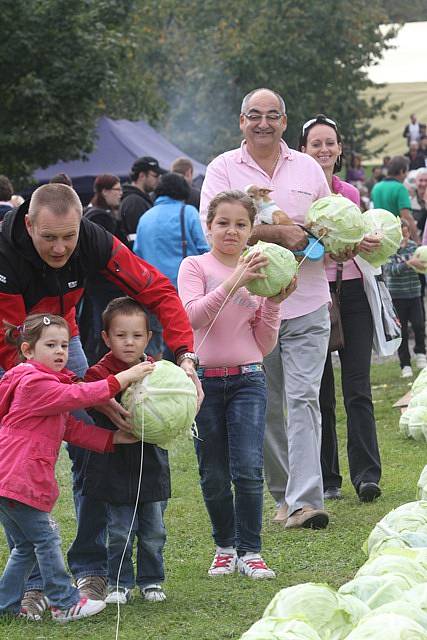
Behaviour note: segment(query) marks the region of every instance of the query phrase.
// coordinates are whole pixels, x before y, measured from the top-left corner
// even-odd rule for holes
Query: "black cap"
[[[137,159],[133,164],[131,170],[133,174],[137,174],[141,172],[145,172],[152,171],[160,175],[166,173],[166,171],[160,167],[158,161],[153,157],[145,156]]]

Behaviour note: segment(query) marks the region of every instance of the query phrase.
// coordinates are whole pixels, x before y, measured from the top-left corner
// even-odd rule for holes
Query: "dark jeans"
[[[402,337],[402,341],[398,351],[399,358],[401,367],[410,366],[411,361],[408,344],[408,323],[411,322],[415,338],[415,342],[414,353],[426,354],[425,343],[425,324],[423,310],[422,299],[419,297],[415,298],[393,298],[394,305],[401,324]]]
[[[263,495],[263,442],[265,426],[266,400],[266,385],[264,372],[256,372],[248,374],[201,379],[205,396],[197,420],[199,439],[194,439],[199,466],[200,482],[204,499],[211,521],[215,543],[221,547],[236,547],[239,554],[243,555],[246,551],[259,552],[261,548],[261,538]],[[234,497],[231,487],[232,483],[234,487]]]
[[[133,588],[135,584],[134,568],[132,559],[135,534],[138,540],[136,564],[137,568],[136,583],[140,589],[152,584],[158,584],[164,581],[165,577],[164,573],[163,550],[166,540],[166,532],[163,520],[163,515],[167,505],[167,501],[162,502],[146,502],[138,504],[138,511],[126,549],[121,568],[120,566],[134,511],[134,505],[110,505],[110,522],[108,528],[109,541],[108,548],[108,576],[109,586],[116,587],[118,574],[120,569],[119,586]]]
[[[339,353],[342,377],[342,389],[347,417],[347,448],[351,480],[356,490],[361,482],[379,482],[381,474],[381,466],[371,392],[370,377],[370,370],[373,335],[373,324],[372,317],[361,279],[342,281],[340,304],[345,346]],[[336,430],[336,403],[333,368],[330,353],[326,360],[320,391],[320,403],[322,418],[322,436],[321,459],[324,488],[341,487],[342,477],[339,470],[338,449]]]

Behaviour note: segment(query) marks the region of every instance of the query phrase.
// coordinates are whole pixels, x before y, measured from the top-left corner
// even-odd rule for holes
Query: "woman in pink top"
[[[102,453],[114,450],[114,444],[137,442],[134,437],[119,431],[114,432],[93,426],[89,426],[70,415],[69,411],[106,402],[129,384],[146,376],[154,365],[143,363],[98,382],[73,384],[73,374],[64,367],[68,359],[69,329],[67,322],[61,317],[49,314],[35,314],[28,317],[21,327],[8,326],[5,340],[18,346],[23,362],[6,372],[0,383],[0,521],[12,546],[11,554],[0,580],[0,615],[7,613],[18,614],[25,618],[35,620],[25,609],[20,609],[25,583],[37,559],[46,594],[53,619],[59,622],[67,622],[96,614],[106,606],[104,602],[81,597],[77,588],[73,587],[66,571],[61,551],[61,540],[56,526],[49,514],[58,496],[58,489],[55,477],[55,467],[62,440]]]
[[[328,256],[325,264],[331,290],[336,290],[337,271],[342,269],[342,281],[340,289],[340,305],[345,347],[339,351],[342,375],[342,388],[347,418],[347,447],[351,481],[361,501],[371,502],[381,494],[379,483],[381,473],[381,466],[371,392],[370,367],[373,338],[373,320],[364,288],[361,274],[351,256],[344,256],[344,262],[339,262],[339,256]],[[334,174],[342,168],[342,139],[334,121],[321,114],[304,124],[300,138],[299,149],[314,158],[322,167],[332,192],[346,197],[360,206],[359,192],[355,187],[343,181]],[[336,404],[333,368],[330,354],[328,352],[320,390],[320,403],[322,418],[322,435],[321,458],[325,499],[340,499],[342,478],[339,468],[335,410]],[[359,249],[371,251],[378,246],[378,240],[368,236],[359,244]]]
[[[263,495],[263,445],[266,405],[266,386],[262,360],[276,345],[280,322],[279,304],[294,288],[294,284],[274,298],[262,298],[250,294],[244,285],[259,276],[259,269],[269,262],[261,253],[246,258],[241,256],[251,232],[256,212],[252,199],[240,191],[221,192],[211,200],[207,215],[207,226],[213,249],[204,255],[188,257],[182,262],[178,276],[178,291],[194,330],[196,351],[200,359],[199,375],[205,395],[197,420],[198,436],[195,442],[203,495],[212,525],[216,551],[209,576],[232,574],[237,569],[242,574],[254,579],[276,577],[260,555]]]

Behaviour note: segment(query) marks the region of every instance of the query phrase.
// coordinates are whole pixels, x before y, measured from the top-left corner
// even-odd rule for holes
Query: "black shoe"
[[[324,499],[327,500],[339,500],[343,497],[341,492],[341,488],[337,487],[331,487],[324,490]]]
[[[360,502],[372,502],[381,495],[381,490],[379,486],[374,482],[361,482],[358,488],[358,494]]]

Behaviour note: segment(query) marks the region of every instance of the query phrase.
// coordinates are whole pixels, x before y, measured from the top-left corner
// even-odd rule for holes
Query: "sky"
[[[396,47],[385,52],[383,58],[378,65],[373,66],[368,69],[368,75],[373,82],[378,83],[427,82],[427,22],[417,22],[415,23],[406,23],[400,30],[393,42]],[[381,29],[388,29],[384,25]]]

